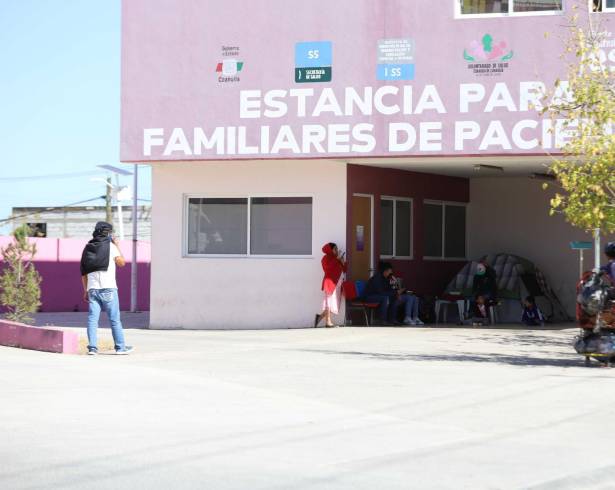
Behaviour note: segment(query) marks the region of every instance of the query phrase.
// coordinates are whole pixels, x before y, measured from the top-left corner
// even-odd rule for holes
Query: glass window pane
[[[425,204],[424,209],[424,228],[425,244],[424,255],[431,257],[442,257],[442,219],[443,206],[439,204]]]
[[[190,198],[188,213],[188,253],[193,254],[247,254],[247,198]]]
[[[606,0],[606,7],[609,8],[615,8],[615,0]]]
[[[282,198],[251,198],[251,210],[250,253],[257,255],[312,255],[312,197],[284,197]]]
[[[382,199],[381,202],[381,212],[380,235],[380,254],[383,256],[392,256],[394,252],[393,249],[393,209],[394,201]]]
[[[460,0],[461,4],[461,14],[473,14],[496,13],[509,13],[509,0]]]
[[[562,10],[562,0],[513,0],[513,12],[544,11],[555,11]]]
[[[407,201],[396,201],[396,232],[395,255],[401,257],[406,257],[411,256],[411,202]]]
[[[463,206],[445,205],[445,257],[450,258],[465,258],[466,254],[466,208]]]

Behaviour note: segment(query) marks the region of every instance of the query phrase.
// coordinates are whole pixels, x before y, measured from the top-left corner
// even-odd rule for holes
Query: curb
[[[67,354],[78,354],[79,337],[77,333],[73,332],[42,327],[35,327],[16,322],[5,320],[0,320],[0,345],[11,347],[48,352]]]

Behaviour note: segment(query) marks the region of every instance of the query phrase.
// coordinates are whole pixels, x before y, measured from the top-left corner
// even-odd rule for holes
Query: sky
[[[93,179],[106,177],[106,173],[97,169],[96,165],[109,164],[132,170],[132,165],[119,164],[120,89],[120,0],[0,0],[0,220],[10,216],[12,206],[60,206],[101,196],[105,193],[105,183]],[[139,170],[139,198],[151,200],[151,175],[149,167],[141,166]],[[132,177],[128,176],[119,181],[123,185],[132,185]],[[7,234],[11,229],[0,224],[0,234]],[[99,200],[90,204],[102,205],[105,201]]]

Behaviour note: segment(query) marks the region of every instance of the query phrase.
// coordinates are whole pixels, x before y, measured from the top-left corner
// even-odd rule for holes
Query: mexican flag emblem
[[[227,76],[231,76],[235,75],[242,70],[244,63],[240,61],[233,59],[226,59],[217,64],[216,71],[218,73]]]

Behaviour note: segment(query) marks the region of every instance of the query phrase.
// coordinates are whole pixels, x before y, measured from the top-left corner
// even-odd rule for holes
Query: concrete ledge
[[[28,326],[24,324],[5,320],[0,320],[0,345],[12,347],[50,352],[69,354],[77,354],[78,350],[78,333],[41,327]]]

